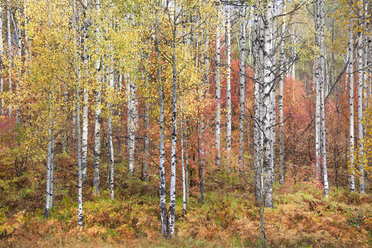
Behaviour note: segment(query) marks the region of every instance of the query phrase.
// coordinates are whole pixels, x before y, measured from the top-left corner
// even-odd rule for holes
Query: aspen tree
[[[284,127],[283,108],[284,110],[283,101],[284,94],[283,90],[285,67],[284,63],[285,63],[284,47],[285,25],[285,15],[283,15],[282,19],[281,35],[280,42],[280,53],[279,64],[280,68],[279,73],[279,93],[278,98],[279,130],[279,165],[280,171],[279,180],[280,184],[284,184],[285,177],[284,168]],[[282,14],[283,14],[285,5],[283,3],[282,10]]]
[[[12,51],[13,49],[12,44],[11,25],[10,14],[11,16],[10,7],[10,1],[8,0],[6,0],[7,12],[7,28],[8,48],[8,90],[11,95],[12,93]],[[11,103],[8,107],[8,116],[11,117],[12,117],[12,108]]]
[[[129,156],[128,161],[129,172],[133,175],[135,168],[134,169],[135,152],[135,136],[137,125],[137,118],[138,114],[136,98],[136,86],[134,82],[132,80],[129,73],[127,85],[128,95],[128,116],[127,114],[128,120],[128,152]]]
[[[169,234],[172,238],[174,234],[175,217],[176,191],[176,151],[177,129],[177,69],[176,51],[177,25],[177,17],[178,15],[176,10],[178,6],[175,2],[173,8],[173,22],[172,31],[173,35],[172,44],[172,78],[173,76],[172,85],[172,125],[171,148],[171,167],[170,190],[170,195],[169,216]]]
[[[324,23],[324,0],[318,0],[317,4],[319,8],[319,18],[320,16],[319,25],[319,30],[318,34],[320,35],[320,74],[319,78],[320,80],[320,101],[321,123],[321,149],[322,159],[323,179],[323,183],[325,196],[327,199],[329,194],[328,175],[327,171],[326,137],[325,114],[325,50],[324,39],[325,41],[324,28],[325,24]]]
[[[354,56],[353,24],[353,8],[350,8],[349,32],[348,47],[348,65],[347,69],[349,84],[349,139],[350,165],[350,191],[353,192],[355,191],[354,165],[355,154],[354,153],[354,96],[354,76],[353,69],[354,65],[353,60],[354,62],[353,54]],[[351,5],[353,4],[353,0],[351,0]]]
[[[262,145],[263,143],[262,152],[263,156],[262,171],[263,182],[262,187],[264,206],[269,207],[273,207],[273,198],[272,192],[273,188],[273,176],[272,159],[273,159],[271,146],[272,144],[272,122],[270,112],[271,107],[272,109],[272,101],[271,92],[275,81],[273,81],[273,76],[272,45],[272,31],[271,27],[272,21],[272,2],[269,1],[266,6],[267,10],[265,17],[264,15],[263,23],[264,55],[263,59],[264,62],[262,98],[262,122],[263,136]]]
[[[112,104],[114,85],[114,69],[113,65],[114,61],[113,59],[113,55],[111,54],[110,57],[110,69],[109,78],[108,93],[109,101],[108,105],[109,115],[107,119],[107,129],[108,135],[109,149],[109,153],[110,175],[110,185],[111,199],[114,199],[114,176],[115,178],[114,169],[114,152],[112,128],[113,111],[112,108],[113,108]],[[111,52],[112,54],[113,53],[112,48],[111,47]]]
[[[143,173],[142,177],[144,181],[147,181],[148,179],[148,164],[147,160],[149,152],[149,133],[148,135],[149,121],[150,116],[149,113],[149,103],[148,99],[145,99],[145,121],[144,119],[145,125],[145,131],[146,129],[144,144],[144,149],[145,157],[143,163]],[[148,77],[149,76],[145,75],[145,87],[148,88],[149,86],[149,82]]]
[[[84,0],[83,7],[83,15],[84,17],[82,31],[82,35],[83,55],[82,55],[84,71],[83,76],[84,74],[83,91],[83,95],[82,118],[82,132],[81,143],[82,147],[81,154],[82,165],[81,163],[82,171],[82,177],[85,182],[87,178],[87,163],[88,141],[88,109],[89,101],[88,84],[87,79],[88,81],[88,61],[89,59],[87,42],[88,40],[88,28],[89,22],[87,12],[88,4],[88,0]]]
[[[316,94],[315,117],[315,164],[316,162],[315,175],[316,181],[319,181],[320,177],[320,173],[321,169],[320,164],[320,129],[321,125],[320,112],[320,77],[319,66],[320,62],[318,57],[316,57],[314,62],[315,66],[315,72],[314,70],[315,75],[314,78],[316,86]],[[317,49],[320,47],[319,42],[320,42],[318,33],[319,31],[319,19],[320,21],[319,13],[319,9],[316,2],[313,3],[314,7],[314,18],[315,18],[314,22],[316,35],[315,36],[315,41]]]
[[[261,147],[261,126],[260,128],[261,122],[261,99],[260,94],[261,90],[262,70],[260,67],[261,62],[260,57],[261,38],[260,25],[261,20],[257,13],[255,14],[254,25],[253,44],[254,78],[254,158],[255,192],[255,196],[256,202],[260,201],[260,166],[261,157],[260,153]]]
[[[165,169],[165,155],[164,120],[164,102],[163,93],[162,78],[161,55],[160,51],[159,24],[159,11],[161,7],[161,1],[157,1],[156,7],[155,36],[155,42],[157,58],[157,78],[159,97],[159,123],[160,131],[159,154],[159,188],[160,208],[161,230],[163,237],[167,237],[166,236],[168,232],[167,228],[168,214],[166,206],[166,192]]]
[[[221,125],[221,85],[220,76],[221,60],[220,55],[221,57],[220,36],[220,6],[217,6],[217,17],[216,34],[215,51],[216,49],[215,62],[215,92],[217,105],[216,110],[215,136],[216,157],[216,161],[215,161],[217,169],[220,169],[221,165],[221,151],[220,147]]]
[[[100,57],[96,60],[95,68],[97,73],[96,80],[97,85],[95,95],[96,104],[95,109],[95,116],[94,139],[94,168],[93,185],[95,194],[100,194],[100,170],[101,148],[101,127],[102,119],[101,115],[102,109],[102,98],[101,100],[102,89],[101,85],[102,81],[102,76],[101,72],[102,68],[102,62]],[[98,23],[96,30],[96,37],[98,45],[99,46],[101,42],[101,32],[100,23]],[[96,19],[100,20],[101,8],[100,10],[101,0],[96,0],[96,10],[98,18]],[[99,48],[96,48],[96,52],[100,55],[100,51]]]
[[[231,7],[229,4],[225,6],[226,14],[225,31],[226,29],[226,68],[227,72],[226,85],[226,106],[227,110],[226,135],[226,166],[229,172],[231,170],[230,165],[231,142],[231,129],[232,123],[231,100],[231,39],[230,34],[231,30],[231,21],[230,12]]]
[[[363,125],[362,118],[363,120],[363,81],[364,77],[363,72],[364,74],[363,63],[363,29],[362,31],[364,25],[362,23],[361,28],[358,33],[357,44],[358,48],[357,53],[357,60],[358,82],[358,103],[357,107],[358,111],[358,139],[359,161],[359,193],[365,193],[364,170],[364,147],[363,140],[364,136]],[[363,23],[363,3],[359,8],[359,17]]]
[[[240,110],[240,117],[239,140],[239,170],[242,171],[244,170],[244,120],[245,108],[244,104],[245,98],[245,87],[246,83],[245,66],[245,60],[246,58],[245,53],[246,47],[245,49],[246,41],[246,14],[247,8],[245,4],[242,4],[240,11],[241,15],[240,16],[240,41],[239,45],[240,55],[239,61],[240,65],[239,71],[240,70],[239,100]]]

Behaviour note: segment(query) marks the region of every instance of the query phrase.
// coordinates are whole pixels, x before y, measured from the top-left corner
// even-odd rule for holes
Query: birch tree
[[[354,67],[353,63],[354,59],[353,57],[354,53],[353,26],[353,8],[350,8],[350,13],[348,41],[348,65],[347,69],[349,84],[349,147],[350,165],[349,163],[350,169],[350,191],[353,192],[355,191],[354,164],[354,72],[353,74]],[[352,0],[351,6],[353,2]]]
[[[279,131],[279,165],[280,171],[279,180],[280,184],[284,184],[285,175],[284,170],[284,135],[283,131],[284,127],[283,108],[284,110],[283,101],[283,93],[284,75],[285,71],[284,66],[285,61],[284,48],[285,25],[285,17],[283,14],[282,21],[281,33],[280,46],[280,53],[279,64],[280,68],[279,73],[279,89],[278,102]],[[282,14],[284,11],[284,6],[282,6]]]
[[[220,15],[220,6],[217,6],[217,16],[216,37],[215,48],[216,52],[215,59],[215,85],[216,105],[217,103],[216,110],[216,114],[215,133],[215,137],[216,157],[216,161],[215,161],[217,169],[220,169],[221,165],[221,151],[220,147],[221,125],[221,87],[220,74],[221,60],[220,55],[221,57],[220,36],[220,23],[219,19]]]
[[[363,72],[364,74],[363,53],[363,28],[364,24],[361,24],[361,28],[358,33],[357,46],[358,48],[357,53],[357,59],[358,81],[358,139],[359,161],[359,189],[360,193],[365,193],[364,170],[364,147],[363,140],[364,136],[363,125],[362,118],[363,120],[363,83],[364,77]],[[363,21],[363,14],[364,16],[363,9],[363,2],[359,7],[359,16],[362,23]]]
[[[97,81],[95,96],[96,100],[95,113],[95,117],[94,140],[94,170],[93,185],[95,194],[100,194],[100,170],[101,148],[101,128],[102,118],[101,114],[102,110],[102,98],[101,100],[102,88],[101,84],[102,80],[102,76],[101,72],[102,66],[101,58],[99,57],[96,62],[95,68],[97,73],[96,79]],[[101,0],[96,0],[96,8],[98,19],[99,21],[101,16],[100,17],[101,12],[100,8]],[[97,37],[97,43],[100,44],[101,42],[101,29],[98,24],[96,29]],[[101,53],[98,47],[95,51],[99,54]]]
[[[161,231],[164,238],[168,232],[167,228],[168,214],[166,206],[166,192],[165,169],[165,151],[164,128],[164,102],[163,93],[162,78],[161,55],[160,51],[159,24],[159,11],[161,8],[161,1],[157,1],[156,7],[155,36],[155,42],[157,58],[157,78],[159,97],[159,125],[160,131],[159,129],[160,134],[159,147],[159,187],[160,209]]]
[[[231,101],[231,48],[231,40],[230,33],[231,29],[230,10],[231,6],[227,5],[226,7],[225,5],[226,17],[225,27],[226,33],[226,68],[227,72],[226,81],[226,106],[227,110],[226,135],[226,166],[229,172],[230,170],[230,163],[231,141],[231,128],[232,124]]]
[[[246,41],[246,13],[247,9],[245,4],[243,4],[240,11],[241,15],[240,16],[240,41],[239,45],[240,55],[239,61],[240,65],[240,78],[239,93],[240,115],[239,139],[239,161],[240,171],[244,171],[244,122],[245,108],[244,104],[245,98],[245,87],[246,83],[245,66],[245,60],[246,58],[245,53],[246,47],[245,49]]]
[[[170,190],[170,195],[169,216],[169,234],[172,238],[174,234],[175,215],[176,193],[176,151],[177,129],[177,66],[176,53],[177,23],[178,15],[176,11],[177,6],[175,5],[173,8],[173,24],[172,31],[173,35],[172,44],[172,78],[173,76],[172,85],[172,125],[171,148],[171,167]]]
[[[10,96],[12,93],[12,49],[13,51],[12,43],[11,24],[10,15],[11,17],[10,4],[9,0],[6,0],[7,12],[7,28],[8,48],[8,89]],[[9,104],[8,111],[8,116],[11,117],[12,115],[12,108],[11,104]]]
[[[264,55],[264,73],[263,84],[262,107],[263,112],[262,112],[263,146],[263,155],[262,172],[263,182],[262,186],[264,206],[269,207],[273,207],[272,191],[273,181],[273,176],[272,159],[273,159],[271,146],[272,144],[272,122],[270,110],[272,107],[272,99],[271,92],[274,84],[273,77],[273,65],[272,56],[273,52],[272,41],[272,31],[271,27],[272,17],[272,3],[268,1],[267,7],[266,14],[263,19],[263,23]]]

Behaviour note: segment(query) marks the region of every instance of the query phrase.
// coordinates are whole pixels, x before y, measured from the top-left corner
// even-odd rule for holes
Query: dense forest
[[[0,247],[278,247],[372,247],[372,78],[371,2],[367,0],[248,0],[0,0]]]

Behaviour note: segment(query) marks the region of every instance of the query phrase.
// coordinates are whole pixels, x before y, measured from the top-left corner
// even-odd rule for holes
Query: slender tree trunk
[[[160,52],[159,25],[159,12],[160,4],[158,0],[157,5],[156,15],[155,32],[155,38],[157,58],[157,78],[159,90],[159,118],[160,134],[159,155],[160,153],[159,160],[159,189],[160,207],[161,229],[162,234],[165,238],[168,232],[167,229],[167,219],[168,215],[166,205],[166,191],[165,168],[165,152],[164,129],[164,103],[163,94],[162,77],[161,56]]]
[[[277,5],[273,4],[273,12],[272,10],[273,15],[273,19],[271,22],[271,37],[270,39],[272,44],[271,45],[271,49],[270,54],[272,62],[272,64],[271,81],[273,85],[271,91],[271,107],[270,111],[271,119],[271,133],[270,137],[271,143],[271,153],[272,157],[271,161],[272,175],[272,179],[274,183],[275,181],[275,164],[276,160],[275,153],[276,129],[276,66],[277,60],[276,62],[277,40],[277,18],[275,18],[277,10],[276,6]]]
[[[117,135],[116,133],[117,140],[117,148],[116,155],[120,157],[121,152],[121,148],[122,142],[121,144],[121,139],[122,113],[122,104],[121,100],[119,100],[118,104],[117,105],[117,115],[119,119],[119,122],[117,126]],[[116,85],[117,85],[117,87],[119,98],[122,99],[122,85],[123,77],[122,73],[119,73],[118,81]]]
[[[87,177],[87,161],[88,141],[88,105],[89,97],[88,92],[87,85],[84,85],[83,90],[83,98],[82,117],[82,126],[83,124],[82,131],[82,176],[84,181],[86,181]]]
[[[220,75],[220,71],[221,61],[220,57],[221,53],[220,40],[220,32],[219,11],[219,6],[218,8],[217,19],[218,23],[216,29],[216,40],[215,47],[216,45],[215,72],[215,83],[216,105],[217,103],[216,112],[215,136],[216,158],[216,165],[217,169],[221,169],[221,153],[220,146],[221,124],[221,93],[220,86],[221,88]]]
[[[101,115],[102,107],[101,93],[102,89],[101,85],[102,83],[102,79],[101,68],[102,70],[101,57],[96,62],[96,72],[97,74],[96,78],[97,82],[97,86],[95,94],[96,101],[95,112],[95,118],[94,141],[94,167],[93,186],[95,195],[100,193],[100,171],[101,149],[101,127],[102,119]],[[97,13],[100,17],[100,0],[96,0],[96,7]],[[98,27],[96,31],[97,33],[97,41],[99,45],[101,39],[100,34],[101,30]],[[96,52],[99,54],[100,52],[97,48]]]
[[[10,4],[9,0],[6,0],[7,12],[7,26],[8,44],[8,64],[9,62],[8,69],[8,90],[11,95],[12,93],[12,48],[11,28],[11,24],[10,15],[11,15],[10,8]],[[11,117],[12,115],[12,109],[11,104],[8,108],[8,116]]]
[[[246,33],[246,7],[244,4],[241,10],[240,31],[240,41],[239,45],[240,55],[240,82],[239,89],[240,93],[239,97],[240,107],[240,117],[239,140],[239,170],[244,172],[244,120],[245,108],[244,104],[245,98],[245,87],[246,83],[245,68],[245,61],[246,57],[245,55]]]
[[[318,58],[315,58],[315,78],[314,76],[316,87],[316,96],[315,117],[315,158],[316,164],[315,175],[316,181],[320,181],[320,89],[319,68],[319,64],[320,62]],[[315,32],[319,32],[319,9],[316,3],[314,3],[315,23]],[[316,46],[319,47],[319,36],[317,33],[315,38],[316,42]]]
[[[261,145],[261,100],[260,94],[261,90],[262,71],[260,67],[261,63],[260,58],[260,52],[261,36],[260,27],[261,23],[258,15],[256,15],[254,22],[254,49],[253,53],[254,65],[254,157],[255,191],[255,195],[256,203],[260,203],[260,191],[261,187],[260,178],[260,169],[262,156],[260,155]]]
[[[101,112],[101,104],[102,106],[101,99],[101,80],[99,81],[98,82],[98,87],[96,91],[96,99],[95,120],[95,127],[94,136],[95,140],[94,153],[94,172],[93,185],[95,194],[99,194],[100,192],[100,171],[101,149],[101,125],[102,121]]]
[[[321,79],[320,86],[320,97],[321,127],[321,151],[322,155],[323,181],[325,197],[328,198],[329,193],[328,176],[327,170],[326,138],[325,114],[325,46],[324,42],[325,38],[324,31],[325,26],[324,21],[325,23],[324,10],[324,0],[319,0],[320,14],[320,54],[320,81]]]
[[[148,160],[147,162],[149,151],[149,134],[148,130],[149,126],[149,104],[148,99],[145,99],[145,131],[144,150],[145,155],[144,153],[143,170],[142,177],[144,181],[147,181],[148,179]],[[147,89],[149,86],[148,80],[148,76],[146,74],[145,79],[145,83]]]
[[[230,41],[231,43],[230,30],[231,26],[230,21],[230,8],[231,8],[228,4],[226,7],[226,21],[225,25],[226,33],[226,52],[227,60],[226,64],[227,68],[226,97],[227,119],[226,130],[227,134],[226,135],[226,166],[229,172],[231,171],[230,164],[231,140],[231,129],[232,123],[231,102],[231,51],[231,46]]]
[[[76,124],[77,112],[77,108],[76,104],[77,100],[76,101],[76,96],[74,95],[73,109],[74,111],[73,110],[72,121],[72,128],[71,133],[72,143],[75,144],[76,140]]]
[[[114,153],[113,138],[112,129],[113,107],[112,100],[110,100],[108,106],[109,111],[109,115],[107,121],[108,137],[109,147],[109,151],[110,171],[110,185],[111,199],[114,199],[114,176],[115,178],[114,169]],[[114,81],[114,64],[113,55],[111,55],[111,65],[109,77],[109,83],[108,87],[109,95],[109,99],[113,99]]]
[[[80,113],[80,103],[79,88],[80,84],[79,82],[77,89],[76,87],[76,92],[77,98],[76,96],[77,101],[76,105],[77,111],[77,129],[78,149],[78,224],[81,228],[83,225],[83,206],[82,185],[83,181],[82,166],[82,156],[81,149],[82,151],[81,140],[81,134]]]
[[[354,42],[353,37],[353,10],[354,9],[350,8],[350,23],[349,28],[348,55],[348,66],[347,71],[348,69],[349,89],[349,142],[350,162],[349,166],[350,166],[350,187],[351,193],[355,191],[354,165],[354,128],[354,75],[353,71],[354,69],[353,60],[354,50],[353,46]],[[353,0],[350,4],[353,5]]]
[[[364,77],[363,72],[364,72],[363,65],[363,33],[361,30],[358,34],[358,53],[357,57],[358,61],[357,65],[358,75],[358,138],[359,160],[359,189],[360,193],[365,193],[364,172],[364,143],[363,138],[364,140],[363,121],[363,81]],[[359,15],[363,21],[363,9],[360,5]]]
[[[180,111],[180,133],[181,153],[181,158],[182,178],[182,194],[183,210],[183,214],[185,215],[187,211],[187,201],[186,190],[187,192],[186,185],[186,175],[185,168],[184,149],[184,136],[183,121],[184,123],[183,116],[183,103],[182,99],[183,99],[181,96]]]
[[[177,129],[177,81],[176,46],[176,31],[177,33],[176,24],[176,10],[174,10],[173,21],[173,42],[172,65],[172,73],[173,77],[172,88],[172,126],[171,149],[171,166],[170,189],[170,194],[169,217],[169,234],[172,238],[174,235],[175,215],[176,193],[176,151]]]
[[[82,32],[83,57],[84,76],[83,89],[83,96],[82,119],[82,132],[81,143],[82,141],[81,157],[82,177],[85,182],[87,179],[87,163],[88,141],[88,108],[89,103],[88,84],[87,80],[88,76],[88,62],[89,58],[88,51],[88,47],[86,43],[88,36],[88,27],[89,23],[87,15],[88,0],[84,0],[84,12],[83,16],[85,17]]]
[[[49,127],[48,134],[49,132],[48,141],[48,146],[47,163],[46,194],[46,198],[45,217],[47,218],[49,217],[49,213],[51,206],[52,208],[51,204],[52,200],[51,200],[53,192],[51,191],[52,187],[52,162],[53,164],[52,157],[52,153],[53,147],[52,147],[54,142],[52,142],[53,138],[53,121],[52,114],[51,97],[49,93],[49,96],[49,123]]]
[[[264,48],[264,69],[263,92],[262,106],[263,112],[262,126],[263,130],[263,162],[262,166],[263,182],[263,189],[264,207],[273,207],[272,191],[273,183],[272,177],[273,179],[272,159],[273,159],[271,146],[272,142],[272,122],[270,110],[272,107],[272,101],[271,92],[274,84],[273,77],[272,72],[273,74],[272,48],[272,31],[271,27],[272,17],[272,3],[268,1],[267,7],[267,11],[266,16],[263,22]]]
[[[280,72],[279,81],[279,93],[278,97],[279,121],[279,166],[280,170],[279,181],[280,184],[284,184],[285,175],[284,168],[284,123],[283,112],[284,107],[283,104],[283,94],[284,74],[285,70],[284,65],[285,61],[284,54],[284,47],[285,25],[285,16],[283,16],[282,30],[280,44],[280,57],[279,61],[280,67],[279,74]],[[284,10],[284,5],[283,7],[283,12]]]
[[[189,203],[189,189],[188,172],[188,136],[187,121],[184,121],[186,137],[185,138],[185,172],[186,190],[186,198],[187,206]]]
[[[129,162],[128,160],[129,171],[132,175],[134,173],[135,149],[135,137],[137,122],[137,115],[138,117],[136,102],[136,87],[134,83],[132,83],[132,81],[129,76],[128,79],[128,85],[127,83],[129,93],[128,106],[128,144]]]

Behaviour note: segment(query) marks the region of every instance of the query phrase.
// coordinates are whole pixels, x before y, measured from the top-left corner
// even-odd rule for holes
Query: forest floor
[[[75,181],[66,182],[56,189],[57,196],[49,220],[43,217],[43,205],[44,201],[42,183],[32,182],[32,176],[20,177],[8,182],[0,180],[1,195],[6,190],[14,191],[0,197],[0,247],[258,247],[260,242],[260,219],[259,208],[255,206],[252,175],[224,174],[216,173],[205,178],[205,204],[201,205],[197,185],[192,188],[187,214],[182,215],[182,196],[179,190],[176,205],[176,233],[173,239],[161,238],[158,205],[158,180],[154,177],[148,182],[143,182],[138,179],[121,177],[116,181],[116,200],[110,200],[108,191],[103,191],[99,197],[92,197],[92,190],[84,192],[84,226],[81,231],[77,226],[77,187]],[[283,187],[275,183],[274,192],[274,209],[265,208],[265,227],[268,247],[372,247],[372,194],[350,193],[346,190],[331,188],[329,199],[324,199],[322,189],[311,181],[294,184],[287,183]],[[23,184],[20,191],[15,190]]]

